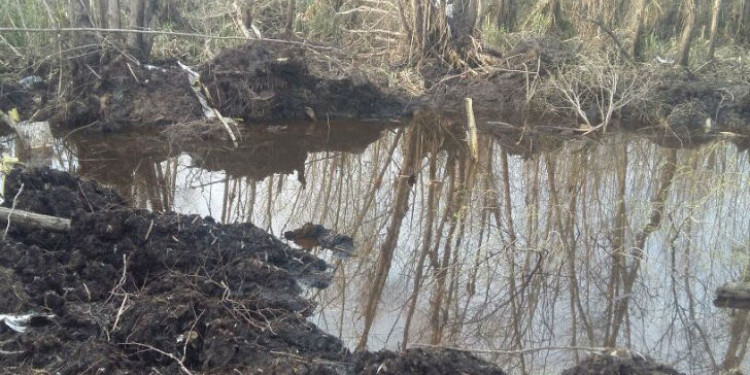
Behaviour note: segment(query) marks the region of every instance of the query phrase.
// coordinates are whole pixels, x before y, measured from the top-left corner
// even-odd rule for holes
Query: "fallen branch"
[[[551,346],[513,350],[474,349],[469,349],[450,346],[437,345],[418,343],[411,343],[408,347],[423,347],[433,349],[446,349],[450,350],[474,353],[494,354],[517,355],[531,353],[541,351],[557,350],[574,351],[605,352],[613,350],[612,348],[602,347],[590,347],[568,346]]]
[[[167,357],[171,359],[176,362],[184,374],[188,375],[194,375],[186,366],[183,361],[178,358],[173,354],[169,353],[150,345],[138,343],[124,343],[121,345],[131,345],[144,348],[155,352],[159,354]]]
[[[0,221],[7,223],[11,222],[15,225],[31,229],[38,228],[42,228],[50,231],[59,232],[67,232],[70,228],[70,220],[68,219],[51,216],[15,209],[0,207]]]
[[[218,36],[195,33],[152,30],[118,29],[94,28],[22,28],[6,27],[0,29],[0,33],[19,32],[48,33],[67,33],[86,32],[109,33],[128,33],[141,34],[162,35],[211,39],[228,40],[248,40],[248,38],[241,36]],[[253,41],[262,42],[284,44],[290,44],[317,49],[330,50],[335,50],[335,47],[320,46],[304,42],[276,39],[265,38],[263,39],[252,39]]]

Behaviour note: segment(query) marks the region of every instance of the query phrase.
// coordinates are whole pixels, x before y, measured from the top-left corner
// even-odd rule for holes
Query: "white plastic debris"
[[[31,75],[26,77],[25,77],[18,81],[18,82],[23,88],[28,90],[28,89],[32,88],[34,84],[39,83],[43,83],[43,78],[35,75]]]
[[[39,318],[50,320],[56,316],[52,314],[31,313],[29,314],[18,315],[16,314],[0,314],[0,321],[4,323],[7,327],[18,333],[24,333],[28,330],[27,326],[32,319]]]
[[[675,59],[671,58],[662,58],[661,56],[657,55],[656,55],[655,59],[657,63],[662,64],[670,64],[670,65],[675,63]]]
[[[168,72],[167,71],[166,69],[152,65],[146,64],[143,65],[144,69],[151,71],[158,71],[164,73]]]

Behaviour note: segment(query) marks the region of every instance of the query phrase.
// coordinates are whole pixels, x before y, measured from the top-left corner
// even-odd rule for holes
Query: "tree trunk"
[[[92,20],[89,8],[82,1],[70,1],[68,7],[68,14],[72,27],[81,28],[90,28],[94,26]],[[97,40],[94,34],[87,32],[77,33],[72,35],[71,38],[73,46],[82,46],[92,44],[96,44]]]
[[[457,0],[452,3],[453,9],[451,18],[447,16],[442,2],[438,4],[431,0],[403,0],[398,2],[401,21],[406,37],[406,44],[410,49],[409,54],[412,61],[418,63],[424,58],[433,57],[446,62],[453,67],[462,67],[475,56],[474,38],[479,20],[479,10],[480,0]]]
[[[635,22],[634,41],[632,51],[632,56],[635,62],[643,62],[643,45],[644,23],[644,12],[646,4],[646,0],[637,0],[634,5],[635,9]]]
[[[291,37],[294,31],[294,25],[296,17],[296,0],[288,0],[287,5],[286,23],[285,25],[284,34],[287,39]]]
[[[133,23],[137,29],[148,29],[157,10],[158,0],[134,0],[137,1],[135,10]],[[154,36],[145,34],[136,34],[133,43],[131,47],[136,58],[145,60],[149,57],[152,49]]]
[[[498,29],[502,29],[508,32],[514,31],[515,25],[516,10],[516,6],[513,0],[498,0],[499,2],[496,15],[495,17],[496,21],[496,26]]]
[[[109,0],[100,0],[98,1],[99,7],[99,27],[104,28],[108,28],[108,26]]]
[[[677,151],[674,149],[666,151],[667,159],[662,171],[660,178],[659,189],[651,200],[652,208],[649,220],[636,236],[634,246],[631,247],[629,252],[626,257],[633,260],[629,267],[625,266],[620,275],[623,287],[621,296],[616,301],[614,307],[614,314],[610,340],[604,344],[609,347],[615,347],[617,343],[617,338],[620,328],[626,320],[633,289],[644,255],[643,253],[649,236],[660,227],[664,214],[664,209],[672,184],[677,168]]]
[[[408,301],[408,306],[407,314],[404,326],[404,333],[402,343],[404,349],[408,346],[411,323],[419,297],[424,271],[424,267],[425,261],[433,241],[434,219],[437,210],[436,199],[439,199],[438,194],[440,188],[440,184],[437,180],[437,145],[436,143],[430,153],[429,174],[429,181],[426,216],[423,232],[423,237],[416,269],[416,273],[413,282],[414,284],[412,292]]]
[[[472,45],[472,38],[475,34],[477,18],[478,18],[478,0],[456,0],[453,4],[453,15],[451,24],[451,36],[454,45],[461,56],[466,56],[471,49]]]
[[[686,0],[685,7],[685,21],[680,40],[679,57],[676,64],[684,67],[688,67],[689,61],[690,47],[693,37],[697,19],[697,0]]]
[[[747,21],[750,20],[750,0],[743,0],[741,7],[739,18],[737,23],[738,27],[738,32],[735,38],[741,43],[746,44],[750,43],[750,22]]]
[[[366,349],[370,330],[375,319],[378,307],[392,263],[394,252],[398,241],[403,220],[409,208],[409,201],[412,185],[409,181],[413,175],[418,154],[417,150],[419,141],[417,134],[412,128],[408,137],[404,160],[396,182],[395,197],[390,224],[384,241],[381,247],[377,267],[367,300],[364,312],[365,318],[364,329],[357,346],[358,352]]]
[[[722,2],[722,0],[714,0],[711,16],[710,35],[709,40],[708,59],[713,61],[715,53],[715,47],[718,29],[718,24],[719,18]]]

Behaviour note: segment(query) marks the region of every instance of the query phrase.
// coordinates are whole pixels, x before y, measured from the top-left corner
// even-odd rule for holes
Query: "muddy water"
[[[696,147],[664,147],[651,137],[617,134],[597,139],[568,139],[488,132],[480,134],[476,160],[465,146],[461,130],[437,131],[450,126],[445,120],[433,119],[404,128],[392,123],[287,124],[249,131],[238,151],[222,143],[185,140],[170,143],[161,133],[97,136],[72,134],[43,149],[28,150],[8,136],[2,139],[4,150],[30,164],[44,164],[94,179],[119,190],[134,206],[212,216],[224,222],[251,221],[277,235],[311,221],[354,236],[358,251],[356,258],[335,259],[324,250],[315,250],[337,268],[333,286],[313,296],[320,306],[312,322],[343,339],[351,348],[364,345],[373,349],[436,344],[480,350],[512,373],[556,373],[587,353],[586,348],[625,347],[672,364],[682,371],[700,374],[747,364],[750,314],[713,307],[713,290],[722,283],[750,278],[750,158],[731,143],[719,140]]]

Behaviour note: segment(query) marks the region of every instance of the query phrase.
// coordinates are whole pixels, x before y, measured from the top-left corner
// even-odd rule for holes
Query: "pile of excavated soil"
[[[365,375],[418,374],[442,375],[463,374],[506,375],[506,373],[495,366],[480,360],[471,354],[462,351],[448,350],[432,351],[421,349],[409,349],[402,353],[396,353],[388,351],[358,353],[354,354],[353,367],[354,373]]]
[[[615,355],[606,353],[599,355],[594,355],[584,360],[576,366],[562,372],[562,375],[684,375],[684,374],[667,365],[661,364],[646,356],[635,354]]]
[[[394,91],[385,92],[359,71],[341,72],[328,72],[310,68],[313,62],[308,49],[300,45],[277,44],[263,41],[249,41],[246,45],[225,49],[212,61],[193,69],[200,74],[209,106],[219,110],[223,116],[240,119],[246,122],[316,118],[324,121],[337,118],[398,117],[404,114],[406,100]],[[34,93],[15,84],[0,84],[0,109],[18,108],[23,120],[35,115],[35,120],[50,120],[53,125],[63,128],[82,127],[110,131],[148,126],[160,126],[205,121],[204,111],[188,80],[188,73],[175,63],[158,67],[135,62],[122,56],[109,57],[105,53],[100,60],[90,58],[73,60],[70,67],[71,74],[70,87],[62,97],[41,97],[34,102]]]
[[[0,365],[5,373],[22,374],[46,373],[67,374],[202,374],[272,373],[281,374],[416,374],[423,373],[504,374],[498,367],[461,352],[412,350],[399,354],[387,352],[350,354],[339,340],[306,321],[316,306],[302,295],[303,288],[325,288],[330,277],[328,264],[304,251],[294,249],[250,223],[225,225],[195,215],[163,214],[125,208],[121,198],[108,189],[63,173],[41,168],[13,171],[6,179],[7,207],[15,196],[15,208],[72,218],[70,232],[54,234],[37,228],[30,231],[13,227],[0,245],[0,304],[3,314],[41,314],[29,322],[23,334],[0,322]]]
[[[371,82],[360,72],[351,72],[344,74],[311,70],[309,59],[313,58],[305,49],[295,45],[276,45],[251,42],[237,48],[223,50],[216,58],[202,67],[201,74],[204,82],[222,114],[242,119],[246,122],[273,119],[300,119],[313,116],[321,120],[331,118],[396,117],[403,115],[405,102],[393,95],[385,93]]]

